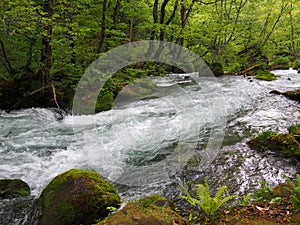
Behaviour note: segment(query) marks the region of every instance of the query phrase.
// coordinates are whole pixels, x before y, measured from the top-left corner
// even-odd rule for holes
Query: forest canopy
[[[66,108],[70,106],[76,86],[80,78],[89,65],[102,54],[118,46],[140,40],[158,40],[170,42],[183,46],[197,54],[210,65],[217,63],[229,74],[234,74],[256,65],[266,69],[274,69],[280,67],[300,67],[299,54],[300,21],[300,2],[295,0],[101,0],[78,0],[74,1],[60,0],[1,0],[0,5],[0,99],[0,108],[9,110],[18,108],[35,106],[46,107],[53,106]],[[128,68],[124,68],[105,88],[99,97],[113,98],[124,84],[134,77],[149,75],[149,71],[154,70],[158,73],[162,73],[161,66],[138,64]],[[97,111],[106,110],[107,106]]]

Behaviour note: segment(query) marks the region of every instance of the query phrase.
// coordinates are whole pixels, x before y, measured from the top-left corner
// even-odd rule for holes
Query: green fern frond
[[[199,206],[204,212],[207,215],[211,218],[214,218],[216,213],[220,207],[221,207],[230,200],[231,200],[237,197],[236,195],[226,196],[228,197],[223,198],[223,197],[227,191],[227,187],[225,186],[220,187],[216,193],[215,196],[211,196],[209,187],[208,182],[208,177],[205,177],[204,183],[196,185],[197,189],[196,190],[196,198],[193,198],[189,192],[188,192],[187,188],[182,185],[181,186],[182,189],[186,196],[181,196],[181,198],[187,200],[191,205],[195,206]]]

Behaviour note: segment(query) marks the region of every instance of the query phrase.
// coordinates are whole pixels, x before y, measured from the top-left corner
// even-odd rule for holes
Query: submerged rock
[[[20,179],[1,179],[0,182],[0,199],[13,198],[19,197],[23,197],[30,196],[30,189],[29,185]]]
[[[94,223],[99,219],[106,217],[110,211],[106,207],[118,207],[120,203],[120,198],[115,189],[110,183],[102,178],[98,173],[86,170],[73,169],[59,175],[52,180],[43,191],[38,201],[37,205],[41,211],[38,224],[45,225],[89,225]]]
[[[124,225],[175,225],[173,224],[182,225],[190,225],[189,221],[178,215],[174,210],[174,204],[169,200],[162,197],[155,195],[150,196],[138,201],[130,203],[121,210],[110,216],[96,225],[117,225],[121,224]]]

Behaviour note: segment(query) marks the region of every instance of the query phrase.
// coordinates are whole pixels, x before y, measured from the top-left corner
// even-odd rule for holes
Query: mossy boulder
[[[267,71],[262,70],[258,71],[255,77],[257,79],[261,80],[270,81],[277,80],[277,77],[272,73],[268,71]]]
[[[287,157],[299,157],[300,155],[300,145],[299,143],[293,134],[279,134],[269,131],[267,131],[262,133],[247,143],[250,147],[259,151],[271,151],[279,153]]]
[[[119,224],[126,225],[172,225],[176,224],[181,225],[188,225],[190,224],[188,220],[183,218],[174,211],[175,208],[173,203],[169,200],[162,197],[155,195],[150,196],[138,201],[130,203],[121,210],[110,216],[96,225],[121,225]]]
[[[59,175],[52,180],[43,191],[37,203],[41,211],[41,214],[39,218],[39,225],[89,225],[94,223],[99,219],[106,217],[109,213],[108,207],[118,207],[120,203],[120,198],[116,191],[115,187],[113,186],[107,181],[101,177],[98,173],[86,170],[73,169]]]
[[[13,198],[19,197],[23,197],[30,196],[30,189],[29,185],[20,179],[1,179],[0,182],[0,199]]]

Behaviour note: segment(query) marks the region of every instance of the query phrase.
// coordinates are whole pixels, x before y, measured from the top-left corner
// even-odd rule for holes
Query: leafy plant
[[[289,177],[285,176],[286,181],[288,182],[291,187],[290,191],[291,193],[290,200],[295,209],[299,210],[300,208],[300,174],[296,174],[296,178],[294,183]]]
[[[246,194],[248,195],[244,195],[242,200],[240,202],[241,207],[242,206],[246,206],[250,205],[251,201],[252,194],[250,193]]]
[[[292,125],[289,127],[288,128],[289,133],[295,135],[300,135],[300,124],[296,124]]]
[[[261,184],[261,188],[255,191],[253,195],[253,200],[256,201],[261,202],[265,202],[272,201],[272,200],[274,197],[273,189],[270,187],[266,181],[260,180],[261,181],[257,181]]]
[[[199,206],[209,218],[215,218],[217,210],[230,200],[231,200],[237,197],[236,195],[232,195],[225,197],[224,198],[224,194],[228,191],[226,186],[221,186],[216,193],[215,196],[211,196],[208,181],[208,177],[205,177],[204,183],[202,184],[197,184],[196,187],[197,187],[196,192],[196,198],[192,197],[188,190],[183,185],[182,188],[183,192],[187,195],[186,196],[182,196],[182,194],[180,197],[188,201],[191,205],[195,206]]]

